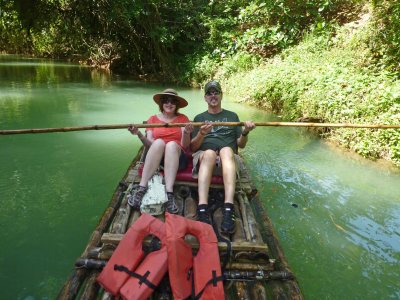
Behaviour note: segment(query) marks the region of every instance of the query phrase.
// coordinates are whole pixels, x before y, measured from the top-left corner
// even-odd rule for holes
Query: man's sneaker
[[[210,216],[208,210],[208,205],[206,204],[200,204],[202,205],[198,205],[197,212],[197,220],[204,223],[211,224],[210,220]]]
[[[169,213],[173,214],[177,214],[179,211],[179,209],[176,203],[175,197],[173,193],[171,192],[167,192],[167,202],[165,204],[166,209]]]
[[[136,209],[139,209],[141,205],[142,200],[147,191],[147,187],[144,187],[139,185],[137,189],[135,191],[133,195],[129,195],[128,198],[128,204],[132,207]]]
[[[235,230],[235,222],[234,205],[230,203],[225,203],[223,209],[223,217],[221,225],[221,232],[225,234],[233,234]]]

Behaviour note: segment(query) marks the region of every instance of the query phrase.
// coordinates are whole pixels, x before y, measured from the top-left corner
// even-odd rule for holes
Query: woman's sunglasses
[[[163,97],[165,98],[161,98],[161,102],[162,104],[166,104],[171,103],[169,104],[176,105],[177,103],[177,102],[176,98],[172,97]]]

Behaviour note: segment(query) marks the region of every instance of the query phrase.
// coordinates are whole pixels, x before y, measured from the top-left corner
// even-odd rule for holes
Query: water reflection
[[[386,224],[386,221],[392,222],[396,219],[396,215],[389,215],[383,224],[380,224],[374,221],[371,217],[365,216],[355,216],[348,220],[348,226],[352,231],[349,235],[350,240],[354,243],[362,247],[373,255],[390,263],[399,262],[400,246],[398,242],[399,236],[395,231],[399,228],[394,228]],[[399,209],[398,209],[393,212],[399,213]]]
[[[398,294],[399,282],[398,266],[400,262],[400,242],[398,229],[400,225],[400,208],[399,193],[400,179],[397,175],[369,161],[339,155],[328,146],[304,133],[300,135],[290,131],[286,132],[276,129],[280,132],[279,137],[257,131],[253,136],[251,149],[245,151],[245,156],[252,166],[251,170],[262,189],[261,194],[284,244],[284,248],[294,269],[302,277],[301,281],[306,296],[325,295],[327,299],[356,298],[362,294],[364,299],[376,299],[377,296],[394,297]],[[364,297],[363,288],[373,285],[373,291]],[[340,287],[334,292],[326,292],[339,283]]]

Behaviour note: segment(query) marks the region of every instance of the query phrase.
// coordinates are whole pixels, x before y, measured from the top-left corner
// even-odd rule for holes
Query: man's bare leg
[[[236,186],[236,165],[233,150],[229,147],[225,147],[220,150],[220,156],[222,164],[222,170],[225,194],[225,203],[233,203],[235,190]]]
[[[212,173],[216,163],[216,158],[217,156],[214,150],[205,150],[200,158],[200,166],[198,176],[198,188],[199,200],[199,204],[208,204],[208,198],[209,188],[211,183]]]

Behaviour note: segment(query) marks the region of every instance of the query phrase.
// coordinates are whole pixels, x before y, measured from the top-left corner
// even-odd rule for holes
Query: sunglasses
[[[211,91],[213,92],[209,91],[205,94],[208,96],[216,95],[217,96],[221,94],[219,91]]]
[[[166,104],[171,103],[169,104],[176,105],[177,103],[177,102],[176,98],[172,97],[163,97],[165,98],[161,98],[161,102],[162,104]]]

